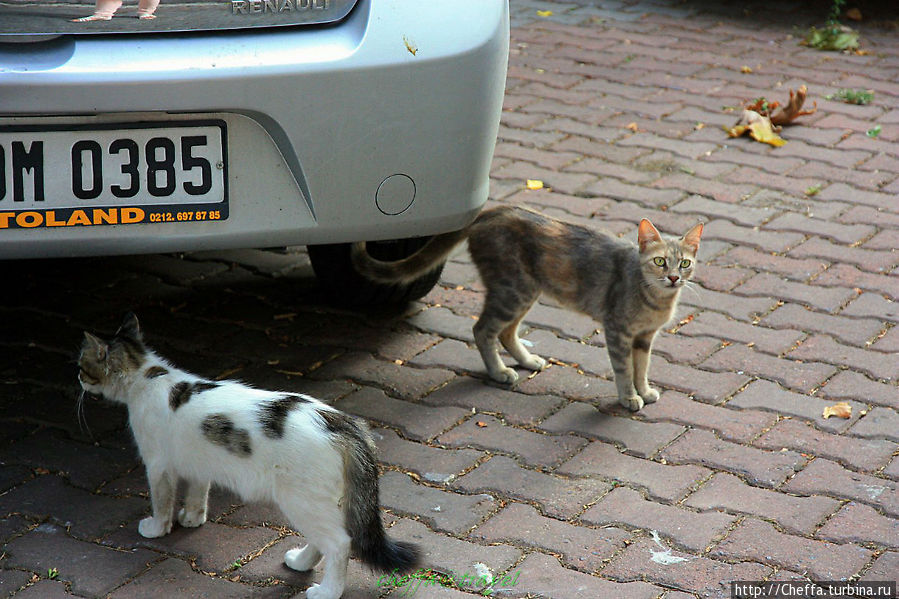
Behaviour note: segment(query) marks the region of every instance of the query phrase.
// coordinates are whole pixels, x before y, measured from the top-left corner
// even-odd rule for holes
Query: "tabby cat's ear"
[[[651,243],[663,241],[662,240],[660,233],[648,219],[642,219],[638,227],[638,243],[641,252],[645,250],[646,246]]]
[[[88,332],[84,331],[84,337],[83,354],[92,358],[98,361],[105,361],[108,354],[108,347],[106,343],[97,337]]]
[[[116,333],[116,337],[126,337],[138,341],[142,341],[142,336],[139,323],[136,315],[132,312],[128,312],[125,316],[121,325]]]
[[[692,249],[694,253],[698,252],[698,249],[703,228],[703,223],[698,223],[687,232],[682,239],[683,243]]]

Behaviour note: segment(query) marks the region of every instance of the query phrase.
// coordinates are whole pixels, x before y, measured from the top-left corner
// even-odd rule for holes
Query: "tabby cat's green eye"
[[[692,263],[690,259],[684,259],[680,262],[680,266],[682,269],[686,269],[690,267]]]
[[[666,265],[666,261],[665,258],[661,257],[655,257],[653,260],[654,264],[660,267],[664,267]]]

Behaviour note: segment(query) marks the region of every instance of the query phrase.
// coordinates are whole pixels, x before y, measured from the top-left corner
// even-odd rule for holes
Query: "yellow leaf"
[[[537,10],[537,15],[541,17],[547,17],[552,16],[553,12],[552,10]]]
[[[488,426],[486,422],[482,421],[477,421],[476,423],[478,427],[483,428]]]
[[[752,110],[744,110],[738,123],[732,128],[726,130],[731,137],[738,137],[748,132],[750,136],[758,141],[777,147],[784,145],[786,142],[775,133],[770,119]]]
[[[740,67],[740,72],[745,74],[749,74],[753,72],[752,68],[748,66],[745,65]]]
[[[847,419],[851,418],[851,406],[846,402],[840,402],[832,406],[825,407],[823,411],[823,417],[826,419],[831,416],[835,416],[840,418]]]
[[[539,190],[544,188],[544,184],[542,180],[536,180],[528,179],[526,182],[527,189],[532,190]]]
[[[627,124],[625,128],[630,130],[633,132],[637,132],[638,130],[638,126],[636,122],[630,122],[632,123]]]

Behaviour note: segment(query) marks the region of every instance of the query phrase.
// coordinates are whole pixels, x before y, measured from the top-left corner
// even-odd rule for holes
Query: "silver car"
[[[384,259],[397,259],[413,251],[428,235],[460,228],[472,219],[487,199],[489,170],[502,105],[509,40],[508,0],[481,0],[463,5],[454,0],[217,0],[213,2],[142,0],[46,3],[35,0],[6,0],[0,7],[0,259],[126,254],[306,244],[317,275],[338,295],[348,290],[366,301],[402,301],[428,292],[437,275],[402,288],[378,288],[357,278],[348,261],[348,242],[369,241],[370,251]]]

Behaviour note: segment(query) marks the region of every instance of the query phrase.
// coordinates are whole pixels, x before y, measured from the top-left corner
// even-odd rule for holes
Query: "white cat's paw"
[[[318,584],[314,584],[306,589],[306,599],[339,599],[343,592],[337,593],[333,592],[332,590]]]
[[[535,355],[531,355],[529,359],[520,362],[521,366],[530,370],[537,371],[541,371],[547,366],[547,361],[541,357]]]
[[[157,519],[153,517],[147,517],[140,521],[138,529],[140,535],[146,538],[158,538],[164,536],[170,532],[172,527],[172,523],[171,520],[167,520]]]
[[[520,375],[511,368],[505,367],[497,371],[490,373],[490,377],[495,381],[499,383],[512,385],[518,382]]]
[[[644,400],[637,395],[634,395],[629,397],[619,398],[619,403],[631,411],[635,412],[640,410],[644,405]]]
[[[660,395],[659,391],[648,386],[646,389],[638,393],[643,400],[644,404],[650,404],[655,402],[659,399]]]
[[[177,520],[181,526],[191,528],[200,526],[206,522],[206,510],[200,511],[187,510],[186,508],[181,508],[178,513]]]
[[[308,545],[302,548],[296,548],[289,550],[285,553],[284,559],[285,565],[294,570],[303,572],[313,569],[317,563],[321,560],[322,555],[314,548]]]

